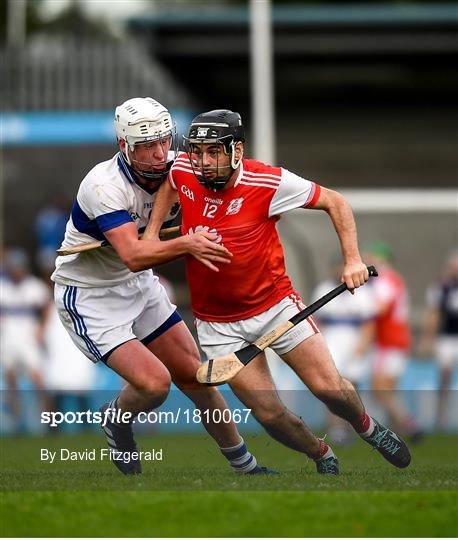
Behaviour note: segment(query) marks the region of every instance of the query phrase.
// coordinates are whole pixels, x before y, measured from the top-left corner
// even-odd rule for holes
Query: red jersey
[[[378,301],[388,305],[388,310],[376,319],[376,342],[379,347],[407,350],[410,348],[411,342],[410,328],[408,322],[408,293],[404,282],[401,276],[391,268],[387,267],[378,268],[379,272],[379,277],[373,283],[376,298]]]
[[[219,322],[233,322],[249,318],[269,309],[294,291],[286,271],[283,252],[276,228],[279,214],[294,208],[313,206],[318,198],[320,190],[319,186],[282,168],[269,166],[257,161],[243,159],[237,179],[233,187],[227,190],[212,191],[205,188],[196,180],[186,153],[180,153],[169,174],[169,182],[179,194],[182,211],[182,226],[183,234],[204,230],[216,233],[219,241],[233,254],[232,263],[219,265],[219,273],[212,271],[191,256],[186,257],[187,277],[190,289],[192,309],[195,316],[201,320]]]

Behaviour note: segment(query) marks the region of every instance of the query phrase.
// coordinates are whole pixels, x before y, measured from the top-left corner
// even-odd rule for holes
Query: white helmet
[[[155,163],[155,167],[164,165],[164,170],[158,173],[154,171],[135,168],[135,172],[147,180],[151,181],[164,180],[176,156],[177,149],[176,140],[176,125],[173,121],[169,112],[163,105],[149,97],[143,98],[133,98],[116,107],[114,125],[117,138],[126,141],[126,146],[121,155],[128,164],[132,165],[128,150],[133,151],[135,145],[158,140],[162,141],[170,137],[171,143],[169,148],[174,154],[172,159],[167,159],[162,164]]]

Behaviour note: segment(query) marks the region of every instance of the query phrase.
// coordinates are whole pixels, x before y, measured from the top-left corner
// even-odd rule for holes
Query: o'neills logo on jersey
[[[240,210],[242,206],[244,198],[236,198],[238,199],[234,199],[230,202],[228,207],[226,211],[226,215],[230,215],[237,214]]]
[[[222,204],[223,202],[223,200],[218,198],[214,199],[215,198],[205,197],[205,202],[207,202],[217,204]]]
[[[193,191],[186,186],[182,184],[181,188],[181,192],[187,197],[191,200],[194,201],[194,195]]]

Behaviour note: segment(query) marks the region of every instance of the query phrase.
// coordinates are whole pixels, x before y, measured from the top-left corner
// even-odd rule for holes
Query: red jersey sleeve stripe
[[[256,173],[248,171],[244,171],[244,175],[249,177],[256,178],[261,177],[266,179],[270,178],[272,180],[281,181],[281,177],[280,175],[276,175],[265,173]]]
[[[239,184],[244,185],[269,188],[273,190],[277,189],[278,186],[273,185],[265,183],[255,182],[246,182],[242,180],[239,183]]]
[[[246,176],[244,172],[242,179],[246,182],[260,182],[267,183],[272,185],[277,186],[280,184],[280,179],[276,180],[271,179],[266,177],[258,177],[254,178]]]
[[[193,169],[190,167],[185,167],[180,164],[174,164],[173,168],[171,169],[174,171],[180,171],[188,173],[193,173]]]
[[[318,184],[312,182],[312,187],[309,200],[303,205],[303,208],[308,208],[313,207],[316,203],[320,195],[321,191],[321,186]]]
[[[181,165],[183,167],[187,167],[191,168],[191,163],[190,165],[189,161],[185,161],[184,159],[177,159],[174,164],[175,165]]]

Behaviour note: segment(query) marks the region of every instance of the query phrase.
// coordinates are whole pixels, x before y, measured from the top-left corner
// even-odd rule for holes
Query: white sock
[[[370,424],[368,430],[364,432],[358,434],[361,438],[366,439],[371,436],[375,428],[375,424],[372,417],[370,416],[369,415],[370,420]]]
[[[243,439],[238,445],[232,447],[224,448],[220,448],[221,452],[226,458],[233,469],[238,473],[247,473],[253,470],[257,465],[257,461],[255,457],[249,452],[245,443]]]
[[[328,444],[328,448],[326,452],[326,453],[317,460],[315,461],[320,461],[331,457],[335,457],[335,455],[331,447]]]

